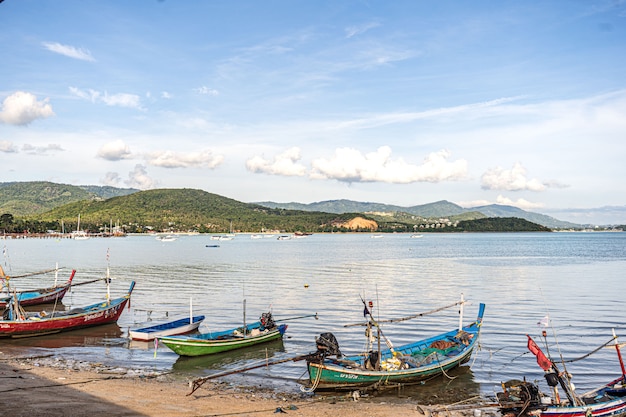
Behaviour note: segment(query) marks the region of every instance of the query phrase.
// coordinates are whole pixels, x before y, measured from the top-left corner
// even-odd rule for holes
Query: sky
[[[399,0],[395,1],[277,0],[258,1],[138,0],[0,0],[0,182],[45,181],[76,185],[108,185],[123,188],[196,188],[244,202],[272,201],[308,203],[340,199],[411,206],[446,200],[468,208],[488,204],[504,204],[578,223],[626,223],[626,0],[498,1]]]

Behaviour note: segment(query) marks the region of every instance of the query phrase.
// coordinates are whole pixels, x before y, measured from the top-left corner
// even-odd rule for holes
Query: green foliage
[[[519,218],[512,217],[508,218],[486,218],[468,221],[463,221],[459,222],[456,228],[456,231],[463,232],[547,232],[552,231],[545,227]]]
[[[205,233],[219,233],[233,231],[260,232],[270,230],[285,232],[305,231],[310,232],[335,231],[334,223],[348,220],[356,215],[276,209],[245,203],[200,190],[190,189],[158,189],[138,192],[126,196],[116,197],[103,201],[88,200],[71,203],[34,217],[41,221],[63,223],[67,228],[77,223],[78,213],[81,217],[81,229],[93,232],[99,231],[113,223],[120,222],[127,232],[162,231],[195,231]]]
[[[131,189],[120,189],[112,187],[84,186],[77,186],[41,181],[34,182],[14,182],[0,183],[0,213],[10,213],[17,217],[26,217],[44,212],[69,203],[86,200],[108,198],[114,196],[137,192]]]

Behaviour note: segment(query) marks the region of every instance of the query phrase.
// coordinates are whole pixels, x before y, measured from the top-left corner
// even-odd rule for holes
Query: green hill
[[[69,203],[86,200],[106,199],[111,197],[130,194],[138,191],[133,189],[123,189],[112,187],[86,186],[77,186],[41,181],[33,182],[10,182],[0,183],[0,214],[10,214],[16,217],[25,217],[44,212]]]
[[[111,198],[103,201],[85,200],[65,205],[33,217],[38,221],[47,222],[63,222],[67,228],[76,223],[78,214],[81,216],[81,228],[96,231],[118,221],[129,232],[141,232],[149,230],[163,231],[168,230],[209,232],[213,233],[235,231],[258,232],[266,230],[277,230],[287,232],[303,231],[316,232],[331,230],[332,224],[354,218],[354,214],[340,214],[274,209],[241,202],[200,190],[190,189],[159,189],[137,192],[129,195]]]

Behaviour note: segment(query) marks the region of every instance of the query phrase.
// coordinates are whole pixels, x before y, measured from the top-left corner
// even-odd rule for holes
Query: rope
[[[310,394],[312,393],[318,388],[321,377],[322,371],[322,369],[318,369],[318,371],[315,380],[311,386],[310,388],[305,388],[304,386],[300,386],[300,391],[304,393]]]

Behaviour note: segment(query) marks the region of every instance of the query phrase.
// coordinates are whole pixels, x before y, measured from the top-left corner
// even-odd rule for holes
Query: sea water
[[[181,235],[176,241],[164,242],[147,235],[77,241],[69,239],[8,239],[0,242],[4,250],[3,267],[7,275],[21,275],[54,267],[64,267],[57,280],[65,281],[71,269],[77,269],[74,284],[106,276],[109,269],[111,298],[124,295],[132,280],[137,283],[129,306],[117,324],[34,338],[0,341],[0,349],[23,349],[25,355],[37,349],[60,358],[101,363],[114,366],[163,371],[190,378],[254,364],[267,359],[282,359],[315,351],[315,337],[324,332],[333,332],[345,354],[360,352],[366,347],[363,327],[344,325],[364,322],[362,300],[373,303],[375,317],[387,320],[429,311],[464,298],[463,312],[465,324],[475,318],[480,303],[487,304],[479,344],[468,366],[427,384],[438,390],[452,388],[472,394],[489,395],[508,379],[542,380],[543,373],[527,348],[527,333],[556,360],[564,360],[580,393],[619,376],[620,369],[615,347],[606,347],[581,361],[573,361],[611,340],[613,330],[626,342],[626,316],[624,278],[626,267],[626,233],[594,232],[567,233],[520,233],[424,234],[419,240],[408,234],[385,234],[374,240],[370,234],[316,234],[307,237],[278,240],[277,235],[258,238],[239,233],[233,240],[212,240],[210,235]],[[165,347],[147,343],[130,342],[127,329],[189,315],[190,304],[194,313],[207,316],[200,331],[220,330],[255,321],[264,311],[271,311],[276,320],[318,315],[284,322],[290,326],[283,341],[231,353],[195,358],[180,358]],[[396,346],[458,327],[459,307],[434,314],[384,326],[384,333]],[[288,362],[239,375],[240,382],[298,390],[298,379],[307,377],[305,362]],[[63,308],[84,306],[106,298],[107,286],[102,282],[76,286],[63,298]],[[17,289],[41,288],[53,284],[54,274],[11,279]],[[542,331],[546,331],[548,346],[544,345]]]

